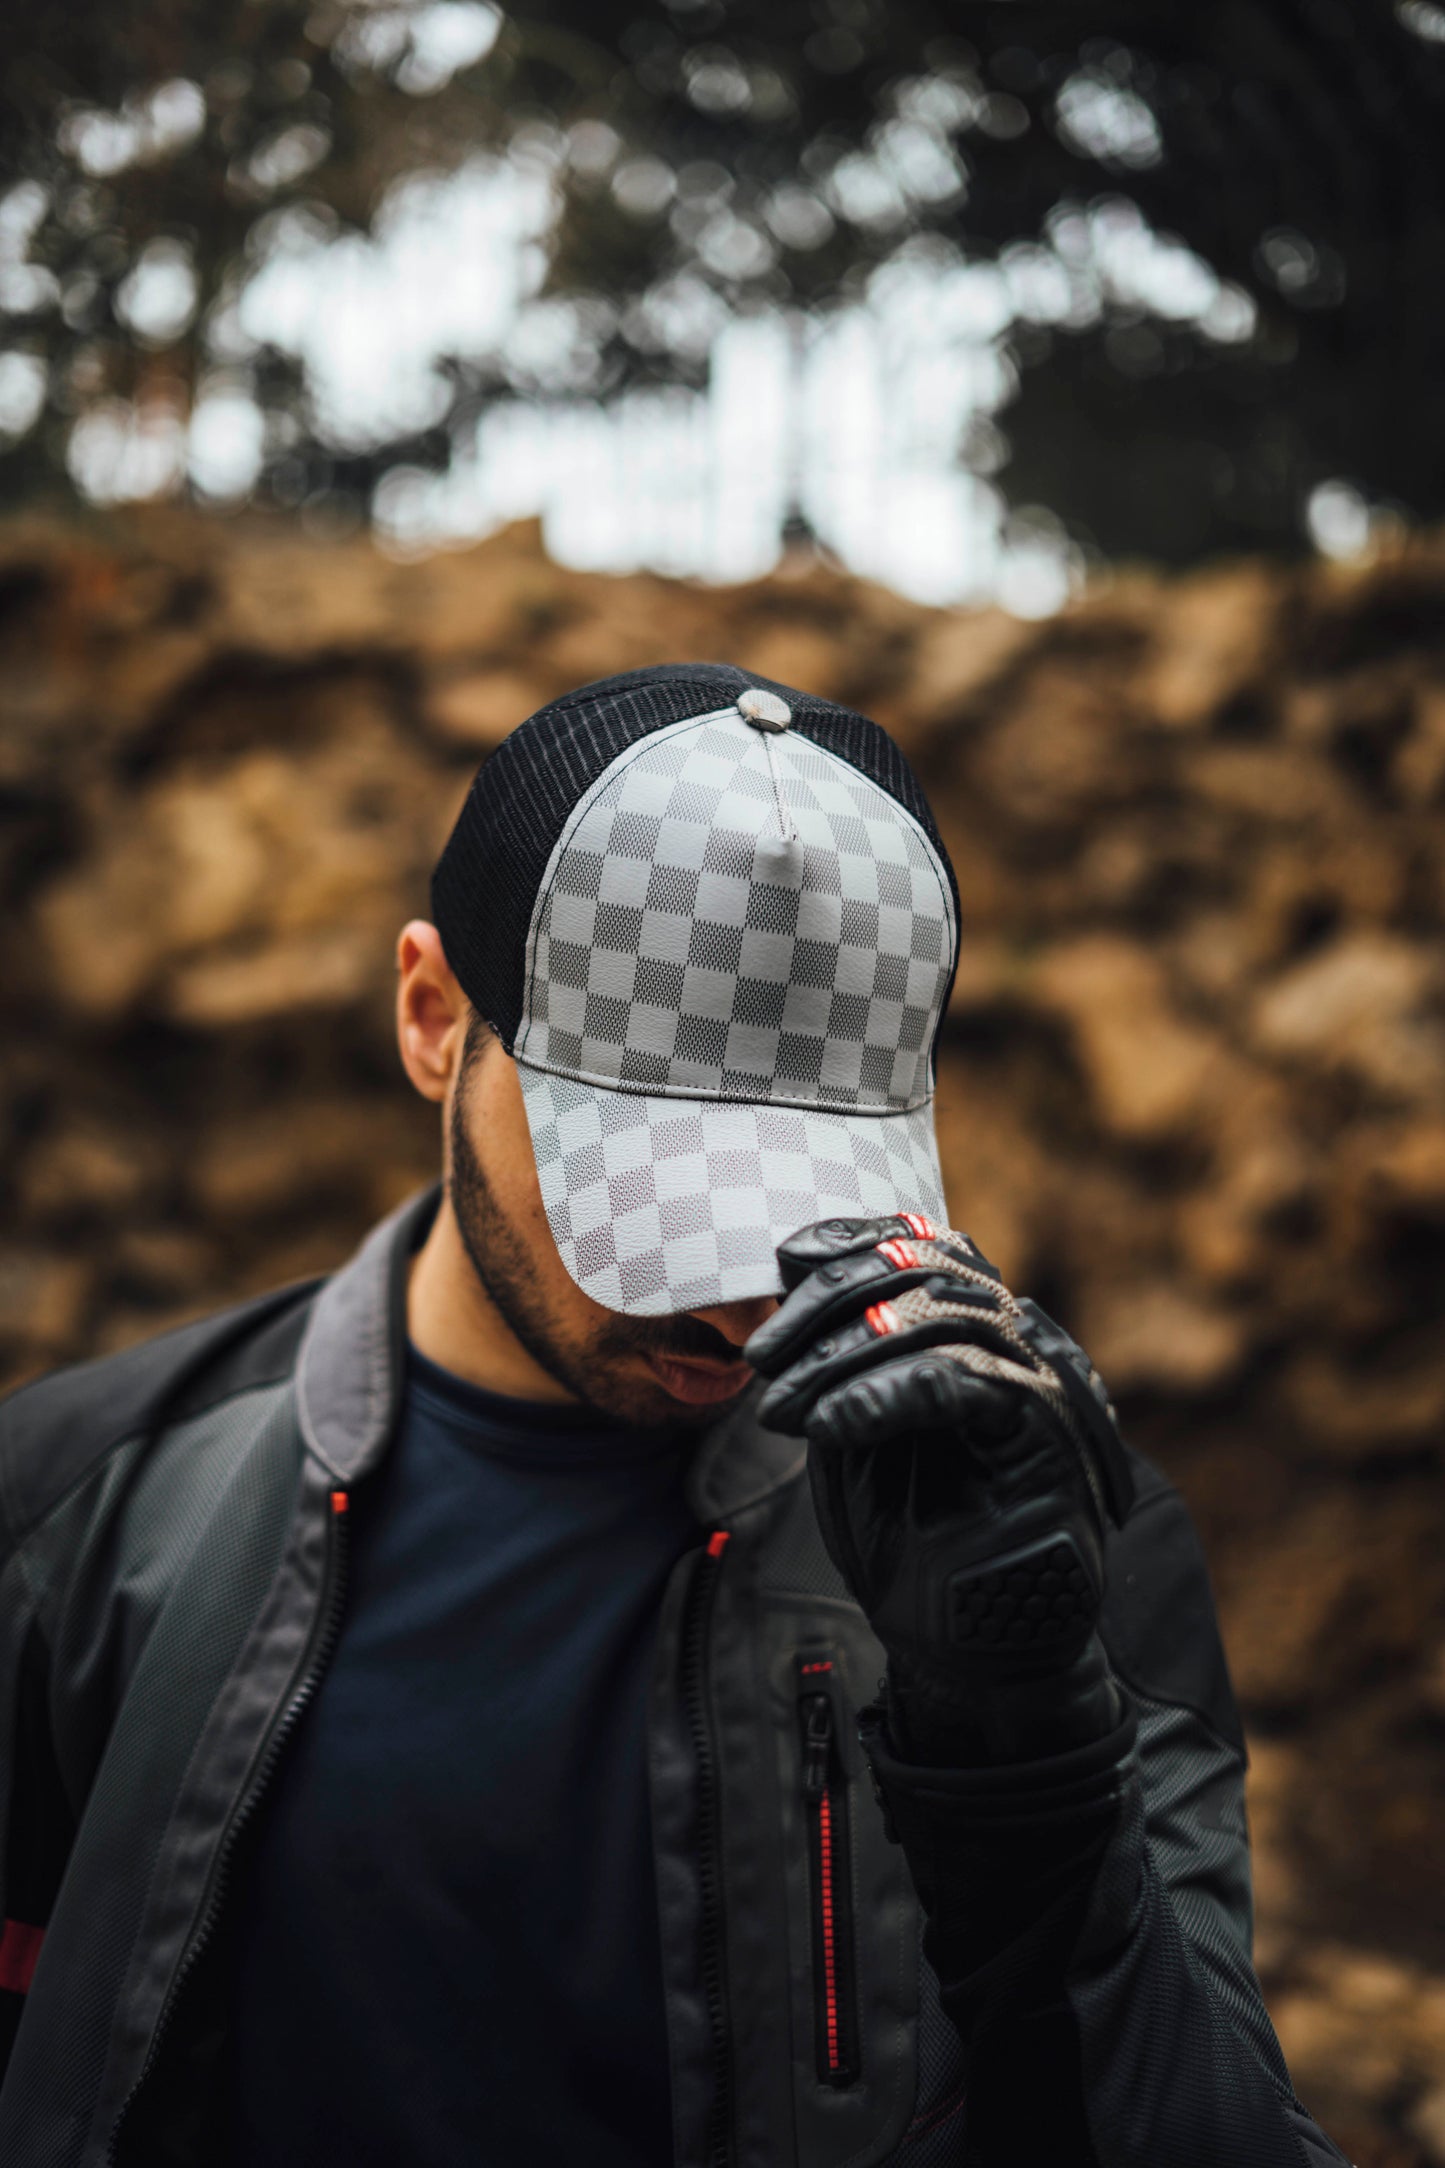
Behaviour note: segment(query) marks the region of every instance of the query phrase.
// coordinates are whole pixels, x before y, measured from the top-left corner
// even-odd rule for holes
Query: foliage
[[[1211,0],[1107,0],[1090,12],[1027,0],[957,9],[933,0],[592,0],[586,7],[521,0],[503,17],[479,0],[129,0],[69,0],[64,10],[9,12],[0,28],[0,424],[14,440],[1,466],[13,494],[54,493],[76,469],[76,429],[98,414],[150,417],[158,487],[174,477],[186,419],[207,394],[258,402],[258,488],[278,497],[362,503],[398,460],[442,468],[471,420],[496,397],[613,399],[642,383],[698,385],[719,324],[752,311],[805,320],[882,292],[900,269],[951,294],[964,267],[991,261],[1016,392],[999,425],[982,419],[957,450],[1018,503],[1043,502],[1106,552],[1185,560],[1227,547],[1296,548],[1311,492],[1334,476],[1415,518],[1445,507],[1445,438],[1429,425],[1445,355],[1445,178],[1438,152],[1445,93],[1445,11],[1430,0]],[[372,230],[407,175],[454,171],[482,155],[508,160],[543,192],[532,338],[463,341],[438,356],[436,400],[371,435],[327,424],[298,353],[240,328],[237,302],[278,247]]]

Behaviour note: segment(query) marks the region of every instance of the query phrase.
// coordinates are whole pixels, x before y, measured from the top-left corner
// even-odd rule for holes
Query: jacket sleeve
[[[893,1753],[882,1708],[864,1712],[862,1731],[885,1812],[905,1852],[926,1918],[925,1949],[968,2056],[967,2107],[958,2168],[996,2168],[1034,2158],[1069,2168],[1322,2168],[1345,2160],[1296,2099],[1253,1972],[1251,1887],[1244,1807],[1245,1751],[1201,1553],[1182,1498],[1142,1462],[1139,1499],[1111,1549],[1104,1635],[1128,1708],[1112,1736],[1047,1762],[956,1772],[905,1765]]]
[[[4,1515],[0,1509],[0,2082],[5,2072],[31,1980],[74,1835],[74,1822],[57,1765],[49,1722],[49,1659],[29,1596],[22,1553],[5,1540]]]

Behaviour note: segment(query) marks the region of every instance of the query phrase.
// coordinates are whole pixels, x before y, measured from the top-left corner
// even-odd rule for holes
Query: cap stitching
[[[766,759],[773,786],[781,840],[789,843],[797,840],[797,833],[785,795],[783,782],[776,756],[774,738],[770,735],[764,735],[763,740]]]
[[[598,1075],[591,1072],[553,1067],[513,1054],[518,1066],[531,1070],[533,1074],[549,1076],[617,1094],[654,1099],[674,1099],[698,1105],[735,1105],[783,1109],[841,1119],[878,1119],[905,1118],[931,1106],[936,1095],[934,1090],[901,1106],[869,1106],[853,1104],[826,1104],[813,1100],[750,1096],[729,1092],[706,1093],[675,1085],[650,1085]]]

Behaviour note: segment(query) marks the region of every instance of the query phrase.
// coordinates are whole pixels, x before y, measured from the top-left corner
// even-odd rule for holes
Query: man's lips
[[[739,1360],[726,1361],[707,1357],[684,1357],[647,1350],[642,1359],[670,1396],[689,1405],[706,1405],[734,1398],[755,1374],[747,1364]]]

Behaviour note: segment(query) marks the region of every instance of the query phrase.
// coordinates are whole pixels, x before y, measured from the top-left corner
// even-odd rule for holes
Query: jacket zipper
[[[799,1713],[802,1742],[802,1792],[808,1844],[812,1937],[816,2066],[819,2081],[838,2090],[854,2084],[859,2076],[847,1794],[837,1749],[837,1726],[833,1696],[824,1682],[834,1669],[830,1660],[799,1659]]]
[[[345,1595],[347,1555],[346,1528],[351,1496],[343,1489],[331,1490],[322,1599],[309,1657],[303,1673],[267,1741],[252,1783],[235,1809],[217,1850],[200,1916],[169,1985],[140,2072],[122,2104],[111,2131],[105,2154],[106,2163],[115,2163],[124,2124],[152,2070],[183,1987],[211,1940],[226,1896],[229,1871],[237,1843],[270,1782],[286,1742],[315,1693],[336,1645]]]
[[[698,1781],[698,1849],[701,1897],[701,1950],[703,1981],[713,2061],[713,2089],[707,2120],[704,2157],[707,2168],[727,2168],[731,2155],[733,2073],[722,1925],[722,1884],[717,1755],[706,1691],[706,1662],[710,1625],[728,1530],[715,1530],[700,1556],[688,1596],[683,1638],[683,1692]]]

